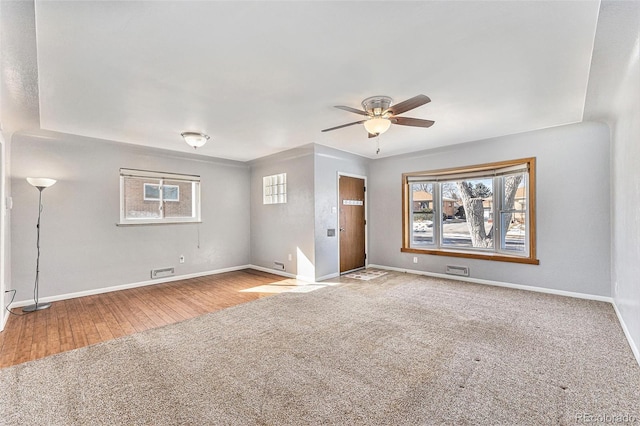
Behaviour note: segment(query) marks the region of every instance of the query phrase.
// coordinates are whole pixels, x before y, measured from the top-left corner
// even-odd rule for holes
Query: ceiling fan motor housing
[[[382,116],[384,112],[388,110],[392,104],[393,100],[387,96],[373,96],[363,100],[362,105],[363,109],[368,113],[373,116]]]

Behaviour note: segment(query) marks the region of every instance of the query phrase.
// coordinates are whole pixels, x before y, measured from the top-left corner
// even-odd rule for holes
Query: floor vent
[[[469,276],[469,268],[467,267],[461,266],[447,265],[446,268],[446,274],[456,275],[461,276]]]
[[[285,267],[284,263],[275,261],[277,262],[274,262],[274,269],[285,271]]]
[[[152,269],[151,272],[151,278],[153,279],[166,277],[175,275],[175,268],[173,267],[166,267],[168,268]]]

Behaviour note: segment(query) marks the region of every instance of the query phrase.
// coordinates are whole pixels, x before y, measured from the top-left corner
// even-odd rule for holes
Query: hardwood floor
[[[51,308],[21,316],[11,315],[4,330],[0,335],[0,368],[9,366],[82,347],[187,319],[274,294],[256,291],[241,292],[245,290],[267,284],[295,285],[297,281],[266,273],[250,269],[185,280],[54,302]],[[21,308],[17,308],[12,311],[17,314],[22,314]]]

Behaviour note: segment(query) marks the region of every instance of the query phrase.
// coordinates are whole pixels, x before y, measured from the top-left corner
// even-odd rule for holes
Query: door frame
[[[336,229],[337,241],[337,249],[338,253],[337,262],[338,277],[342,274],[340,271],[340,230],[340,177],[342,176],[354,178],[363,179],[365,188],[364,196],[365,218],[364,234],[365,240],[365,263],[364,267],[367,268],[369,260],[368,239],[368,199],[367,180],[367,176],[337,171],[336,188],[336,203],[337,207],[336,212],[336,221],[337,225]]]

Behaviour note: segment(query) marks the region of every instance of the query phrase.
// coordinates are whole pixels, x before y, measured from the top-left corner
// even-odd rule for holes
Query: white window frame
[[[403,227],[402,252],[441,255],[534,264],[539,264],[536,254],[535,233],[535,157],[516,160],[456,168],[403,174]],[[443,244],[442,183],[463,179],[493,179],[492,195],[493,235],[493,248],[465,247],[453,247]],[[412,184],[416,183],[433,184],[433,238],[431,242],[414,246],[413,201]],[[506,230],[502,229],[502,213],[516,213],[520,211],[525,212],[525,244],[523,252],[506,249]],[[504,176],[515,174],[524,172],[524,185],[526,189],[524,210],[503,210]]]
[[[117,225],[121,226],[132,225],[164,224],[187,223],[201,223],[201,194],[200,187],[201,181],[200,176],[174,173],[120,168],[120,217]],[[159,218],[127,218],[125,208],[126,201],[125,186],[125,178],[154,179],[160,180],[158,184],[160,188],[159,194],[161,198],[150,200],[157,201],[161,214]],[[190,217],[164,217],[163,201],[163,193],[162,188],[165,181],[177,181],[188,182],[192,184],[192,209],[193,215]],[[144,191],[141,197],[145,200],[149,200],[144,197]],[[174,202],[179,200],[165,200]],[[166,185],[169,186],[177,186],[175,185]]]

